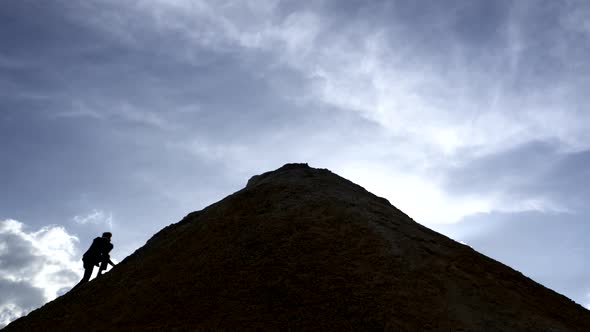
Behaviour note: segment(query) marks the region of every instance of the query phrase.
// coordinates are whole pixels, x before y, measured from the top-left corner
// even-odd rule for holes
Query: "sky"
[[[0,0],[0,326],[67,292],[82,276],[81,256],[95,237],[106,231],[113,232],[113,259],[118,262],[144,244],[159,229],[244,187],[250,177],[279,167],[288,162],[308,162],[312,167],[327,168],[383,197],[421,223],[506,264],[590,309],[590,223],[590,188],[590,96],[590,3],[582,0],[457,0],[441,1],[401,0],[375,1],[215,0],[96,0],[80,1]]]

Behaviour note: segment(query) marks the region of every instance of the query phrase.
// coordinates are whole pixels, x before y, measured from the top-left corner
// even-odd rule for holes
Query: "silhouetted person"
[[[75,288],[89,281],[93,271],[94,266],[99,266],[98,276],[100,276],[105,269],[106,271],[108,264],[115,265],[110,259],[109,253],[113,248],[111,241],[112,234],[110,232],[106,232],[102,234],[102,236],[94,239],[89,249],[84,254],[82,260],[85,271],[82,280],[73,288]]]

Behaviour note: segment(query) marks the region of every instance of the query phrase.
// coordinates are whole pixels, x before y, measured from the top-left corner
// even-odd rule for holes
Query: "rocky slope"
[[[311,168],[304,164],[288,164],[275,171],[253,177],[245,188],[200,211],[191,213],[182,220],[163,229],[106,275],[53,301],[8,325],[5,331],[68,330],[78,331],[133,330],[263,329],[274,330],[298,329],[424,331],[590,331],[590,312],[565,297],[538,284],[514,270],[418,224],[387,201],[368,192],[361,187],[326,170]]]

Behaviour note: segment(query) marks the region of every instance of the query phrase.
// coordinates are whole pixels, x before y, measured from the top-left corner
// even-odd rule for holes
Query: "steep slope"
[[[191,213],[180,222],[164,228],[139,249],[103,277],[65,295],[7,326],[6,331],[60,330],[239,329],[285,330],[290,329],[320,329],[341,330],[378,329],[409,331],[428,330],[461,331],[590,331],[590,312],[565,297],[546,288],[505,266],[418,224],[387,201],[368,192],[361,187],[326,170],[309,168],[306,164],[288,164],[275,171],[253,177],[245,188],[200,211]]]

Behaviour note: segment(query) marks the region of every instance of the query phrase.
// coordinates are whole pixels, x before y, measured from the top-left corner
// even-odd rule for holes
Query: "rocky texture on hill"
[[[311,329],[315,330],[466,331],[590,331],[590,312],[565,297],[546,288],[508,267],[418,224],[387,201],[368,192],[363,188],[324,169],[313,169],[304,164],[288,164],[275,171],[253,177],[245,188],[200,211],[191,213],[182,220],[161,230],[143,246],[104,276],[68,293],[8,325],[5,331],[70,330],[74,331],[255,329],[268,330]]]

